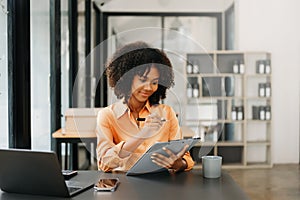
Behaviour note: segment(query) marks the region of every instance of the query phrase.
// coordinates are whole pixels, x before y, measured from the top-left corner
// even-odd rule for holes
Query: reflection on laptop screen
[[[0,169],[0,187],[3,191],[8,192],[26,194],[41,195],[54,196],[67,197],[72,196],[93,186],[93,182],[87,183],[68,181],[66,182],[61,172],[61,168],[56,155],[54,152],[46,152],[26,150],[14,149],[0,149],[0,158],[1,162]],[[72,182],[76,184],[72,187]],[[69,190],[68,187],[73,188]]]

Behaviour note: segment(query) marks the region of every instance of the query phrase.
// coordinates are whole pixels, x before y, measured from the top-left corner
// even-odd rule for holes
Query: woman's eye
[[[143,83],[147,81],[148,80],[144,78],[140,78],[140,81]]]
[[[157,85],[158,83],[158,81],[154,81],[153,83],[152,81],[152,85]]]
[[[150,81],[147,79],[149,78],[141,77],[140,76],[139,80],[141,83],[145,83],[149,81],[149,82],[151,85],[156,85],[154,86],[158,85],[158,82],[160,81],[156,80]]]

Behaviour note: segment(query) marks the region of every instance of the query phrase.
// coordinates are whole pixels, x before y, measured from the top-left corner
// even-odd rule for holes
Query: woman
[[[159,100],[166,98],[166,90],[174,85],[174,76],[172,66],[164,52],[154,48],[150,48],[145,42],[136,42],[127,45],[116,51],[111,60],[107,66],[106,71],[110,86],[114,89],[114,93],[120,101],[109,106],[103,109],[98,113],[97,122],[97,135],[98,141],[97,148],[98,168],[103,171],[107,172],[114,171],[128,171],[146,151],[151,146],[156,142],[164,142],[181,138],[181,133],[175,113],[170,106],[159,104]],[[186,150],[187,146],[177,154],[172,153],[169,149],[164,149],[169,156],[167,157],[160,154],[152,154],[151,158],[154,163],[169,170],[170,173],[175,173],[180,171],[189,170],[193,167],[194,163],[190,155]]]

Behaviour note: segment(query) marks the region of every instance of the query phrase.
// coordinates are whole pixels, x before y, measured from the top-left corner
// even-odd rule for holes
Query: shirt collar
[[[114,104],[114,107],[113,105],[112,109],[117,119],[121,117],[124,113],[128,111],[129,109],[126,103],[124,103],[124,99],[122,99],[120,100]]]
[[[115,104],[112,109],[117,119],[118,119],[127,112],[129,111],[129,108],[127,104],[125,102],[124,104],[124,99],[122,99],[115,103]],[[147,109],[150,114],[150,109],[151,107],[149,101],[147,101],[143,109]]]
[[[144,109],[147,109],[150,114],[150,109],[151,107],[149,101],[147,101],[145,105]]]

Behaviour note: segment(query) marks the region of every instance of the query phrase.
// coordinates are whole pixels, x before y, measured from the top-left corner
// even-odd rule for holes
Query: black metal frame
[[[94,9],[96,13],[96,42],[95,47],[108,38],[108,18],[111,16],[157,16],[162,18],[162,28],[164,28],[164,18],[174,16],[174,17],[179,16],[193,16],[197,17],[204,16],[215,17],[217,20],[217,49],[219,50],[223,49],[222,32],[223,32],[222,19],[222,12],[203,13],[191,12],[187,13],[179,12],[102,12],[96,4],[94,4]],[[104,78],[100,79],[96,92],[95,101],[95,106],[98,107],[107,106],[107,84],[106,77],[101,75],[102,74],[95,74],[96,78],[99,75]],[[105,52],[103,49],[99,51],[101,58],[96,58],[95,64],[96,68],[100,68],[99,71],[104,71],[105,69],[104,63],[107,58],[106,50]],[[163,32],[161,37],[164,38]],[[163,43],[162,46],[163,49]]]
[[[9,148],[22,148],[31,149],[31,109],[30,67],[30,1],[9,0],[11,1],[7,1],[9,13],[8,18],[8,99],[9,103],[8,105],[9,127]]]
[[[76,77],[78,69],[78,11],[77,0],[68,0],[68,10],[69,30],[69,60],[70,64],[69,73],[69,107],[77,107],[78,101],[77,103],[77,98],[73,98],[73,94],[77,96],[77,91],[73,91],[75,82]]]
[[[91,49],[91,0],[85,0],[85,54],[86,58],[85,67],[85,75],[86,93],[86,97],[85,101],[86,107],[90,107],[92,106],[91,101],[92,103],[91,90],[91,56],[89,56]]]
[[[51,122],[50,123],[50,135],[61,127],[61,27],[60,0],[50,0],[50,58],[50,113],[51,111],[50,118]],[[55,149],[55,143],[51,136],[51,150]]]
[[[94,58],[94,75],[96,78],[100,78],[97,87],[95,94],[95,107],[103,107],[107,105],[107,78],[104,72],[105,68],[104,65],[106,56],[106,51],[103,50],[106,49],[106,44],[100,45],[102,41],[104,41],[107,37],[107,32],[103,31],[102,27],[107,27],[107,18],[104,18],[103,12],[102,12],[94,2],[93,6],[96,16],[96,38],[94,47],[96,51],[95,52],[96,56]]]

